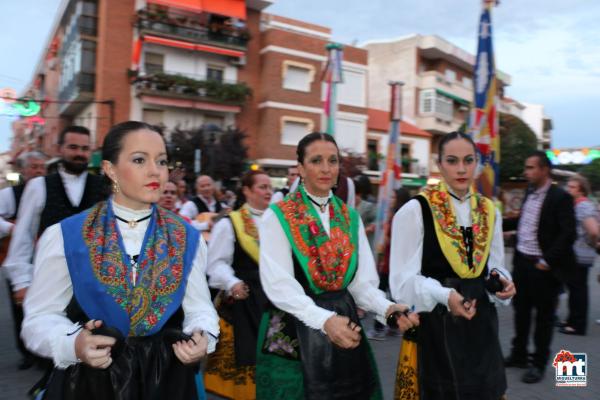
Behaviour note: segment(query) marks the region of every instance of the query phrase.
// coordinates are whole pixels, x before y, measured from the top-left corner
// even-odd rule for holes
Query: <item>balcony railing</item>
[[[95,86],[95,74],[93,73],[79,72],[69,81],[67,85],[60,90],[59,95],[59,101],[68,101],[73,99],[77,97],[79,93],[93,93]]]
[[[250,36],[248,29],[236,27],[230,25],[211,23],[213,24],[207,24],[201,21],[197,15],[174,14],[171,12],[154,12],[147,9],[140,9],[137,14],[137,28],[149,32],[153,32],[160,35],[166,35],[173,38],[180,38],[191,42],[211,44],[224,47],[231,47],[237,49],[245,50]]]
[[[135,77],[133,83],[138,91],[142,91],[150,92],[154,94],[187,98],[204,99],[219,103],[240,105],[245,102],[252,92],[250,88],[244,83],[230,83],[222,81],[206,79],[198,79],[177,74],[160,73]]]

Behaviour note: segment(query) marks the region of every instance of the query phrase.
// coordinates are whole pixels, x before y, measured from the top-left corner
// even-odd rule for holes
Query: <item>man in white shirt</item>
[[[10,234],[15,224],[8,220],[14,220],[17,213],[20,200],[26,183],[33,178],[45,175],[46,171],[45,161],[47,157],[42,153],[37,151],[34,151],[21,154],[17,159],[16,164],[17,168],[21,174],[22,179],[22,183],[14,186],[10,186],[0,190],[0,238],[4,238]]]
[[[201,231],[210,231],[214,223],[212,219],[209,218],[207,222],[199,222],[195,220],[199,214],[208,213],[219,213],[227,208],[215,198],[216,189],[214,180],[209,175],[201,175],[197,177],[195,184],[196,196],[184,203],[179,213],[179,214],[192,220],[192,225],[197,229]]]
[[[276,203],[280,201],[290,192],[291,188],[295,181],[299,176],[298,168],[297,165],[288,167],[287,175],[287,184],[284,188],[280,189],[273,194],[271,201],[271,203]]]
[[[72,126],[64,129],[59,136],[59,153],[62,159],[57,173],[35,178],[28,182],[23,193],[7,257],[3,264],[5,272],[12,288],[14,302],[20,307],[31,282],[33,270],[32,260],[36,240],[46,228],[68,217],[86,209],[105,198],[104,182],[102,177],[88,174],[87,167],[91,154],[89,130],[84,127]],[[14,321],[20,330],[21,321]]]
[[[10,186],[0,190],[0,236],[1,240],[0,251],[0,259],[3,261],[6,256],[10,239],[9,236],[14,226],[14,222],[26,183],[33,178],[45,175],[46,171],[45,163],[46,157],[43,153],[35,151],[21,154],[16,161],[16,166],[20,172],[22,177],[23,182],[15,186]],[[33,363],[34,357],[26,348],[20,337],[20,324],[15,324],[14,334],[18,349],[23,357],[18,365],[18,369],[28,369]],[[10,285],[10,281],[6,280],[9,288],[9,299],[11,306],[11,313],[14,321],[22,321],[23,317],[23,309],[21,305],[16,302],[13,297]]]

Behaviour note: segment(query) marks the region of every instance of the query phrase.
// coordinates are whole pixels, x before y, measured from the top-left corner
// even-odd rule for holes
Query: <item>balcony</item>
[[[420,114],[416,119],[417,125],[420,129],[426,130],[434,134],[445,134],[454,131],[458,130],[464,122],[462,119],[456,118],[449,119],[445,116],[434,113]]]
[[[448,81],[444,75],[437,71],[428,71],[419,73],[419,89],[439,89],[468,103],[472,102],[473,96],[473,90],[472,86],[469,86],[460,81]]]
[[[159,10],[156,11],[146,8],[138,10],[136,21],[136,25],[141,34],[149,34],[201,44],[205,44],[209,45],[237,50],[245,51],[250,37],[248,29],[244,27],[237,27],[223,23],[209,23],[205,22],[207,16],[200,14],[188,14],[168,12]]]
[[[158,73],[138,76],[133,81],[138,96],[146,99],[167,98],[175,100],[174,102],[160,104],[184,107],[203,108],[197,107],[197,103],[208,103],[226,106],[219,110],[236,112],[252,93],[251,89],[244,83],[230,82],[206,79],[206,77],[198,77],[194,78],[179,74],[162,72]]]
[[[78,72],[59,92],[59,101],[67,103],[62,104],[60,112],[63,115],[74,115],[86,106],[86,102],[93,100],[95,85],[95,73]]]

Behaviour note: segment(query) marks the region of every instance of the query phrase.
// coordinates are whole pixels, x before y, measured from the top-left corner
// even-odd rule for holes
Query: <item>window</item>
[[[456,81],[456,73],[455,71],[450,69],[446,69],[445,72],[445,77],[446,81],[452,83]]]
[[[368,164],[367,166],[369,170],[377,171],[379,170],[379,166],[378,143],[378,139],[368,139],[367,144],[367,150]]]
[[[366,73],[363,71],[360,72],[343,68],[343,82],[338,85],[338,103],[343,104],[359,107],[366,107]],[[324,83],[323,93],[326,93],[326,86]]]
[[[468,88],[472,88],[473,86],[473,82],[471,78],[464,76],[463,75],[462,81],[463,85]]]
[[[310,92],[314,76],[315,68],[309,64],[306,64],[294,62],[288,60],[283,62],[283,88],[286,89],[306,92]]]
[[[422,90],[420,93],[420,113],[430,113],[434,111],[434,106],[435,92],[432,90]]]
[[[144,69],[147,74],[154,74],[163,72],[164,59],[164,55],[157,53],[148,52],[144,54]]]
[[[432,89],[428,89],[420,91],[420,114],[435,113],[438,118],[448,121],[453,120],[453,100],[438,93]]]
[[[291,145],[296,146],[300,140],[306,135],[312,131],[314,127],[314,123],[312,120],[308,119],[289,117],[282,117],[281,138],[281,143],[287,145]]]
[[[406,173],[412,173],[412,166],[411,145],[407,143],[401,143],[401,157],[402,171]]]
[[[143,122],[147,123],[154,126],[159,126],[163,125],[164,119],[164,111],[162,110],[148,109],[143,109],[142,114],[142,118]]]
[[[94,73],[96,69],[96,43],[92,41],[86,40],[82,40],[82,52],[81,67],[80,71]]]
[[[223,82],[224,78],[224,67],[220,66],[210,65],[208,65],[207,70],[207,80],[215,81],[219,82]]]

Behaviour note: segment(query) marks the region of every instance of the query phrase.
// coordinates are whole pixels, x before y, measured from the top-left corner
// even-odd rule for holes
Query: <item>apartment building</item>
[[[472,102],[473,94],[473,67],[475,63],[475,56],[440,37],[433,35],[421,35],[415,34],[401,38],[366,42],[362,47],[369,51],[369,106],[378,109],[389,110],[389,91],[379,90],[388,80],[399,80],[404,82],[403,93],[403,118],[432,134],[432,161],[437,155],[437,148],[440,138],[445,134],[459,129],[467,120]],[[511,83],[511,77],[497,70],[497,74],[500,83],[499,96],[503,97],[504,88]],[[437,173],[435,162],[430,161],[430,172]]]
[[[325,45],[331,41],[331,30],[325,27],[269,14],[263,11],[273,2],[264,0],[64,0],[55,23],[29,89],[32,97],[43,101],[43,113],[47,122],[36,130],[40,147],[52,155],[58,133],[65,125],[73,123],[87,126],[92,132],[92,144],[98,149],[110,125],[133,118],[164,126],[167,136],[175,129],[193,129],[208,125],[220,130],[234,125],[246,132],[250,158],[257,160],[260,165],[281,170],[295,162],[295,145],[304,134],[324,127],[323,101],[325,94],[321,77],[327,56]],[[365,153],[367,145],[367,51],[345,45],[343,67],[344,82],[338,86],[337,138],[342,148],[351,152]]]

